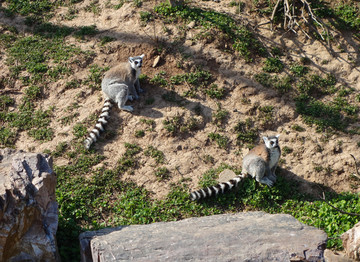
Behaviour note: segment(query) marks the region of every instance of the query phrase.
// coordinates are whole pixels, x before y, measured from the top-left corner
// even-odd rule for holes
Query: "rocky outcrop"
[[[42,154],[30,153],[26,153],[9,149],[0,149],[0,261],[61,261],[58,254],[55,236],[57,230],[58,220],[58,207],[55,201],[55,194],[56,178],[52,168],[52,163],[51,158]]]
[[[326,247],[327,236],[324,232],[313,227],[304,225],[291,216],[282,214],[271,215],[263,212],[249,212],[245,213],[229,214],[186,219],[182,221],[144,225],[127,226],[90,232],[85,232],[80,235],[81,257],[83,262],[94,261],[164,261],[289,261],[323,261],[323,254]]]
[[[358,261],[360,261],[360,222],[359,222],[351,229],[342,234],[341,237],[343,244],[343,246],[347,256]]]

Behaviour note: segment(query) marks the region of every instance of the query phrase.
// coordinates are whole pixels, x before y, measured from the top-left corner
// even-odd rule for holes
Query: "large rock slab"
[[[291,216],[283,214],[272,215],[262,212],[249,212],[245,213],[218,215],[206,217],[192,218],[174,222],[127,226],[90,232],[85,232],[80,235],[81,256],[82,262],[95,261],[102,262],[119,261],[244,261],[323,261],[323,254],[326,247],[327,236],[325,232],[301,223]]]
[[[56,178],[52,168],[52,163],[51,158],[43,154],[27,153],[10,149],[0,149],[0,261],[60,261],[55,238],[58,224],[58,207],[55,201],[55,194]]]
[[[341,237],[343,244],[343,246],[347,256],[358,261],[360,261],[360,222],[359,222],[351,229],[342,234]]]

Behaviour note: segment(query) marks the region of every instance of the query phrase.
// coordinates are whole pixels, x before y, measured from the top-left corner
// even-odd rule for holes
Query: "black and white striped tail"
[[[108,98],[106,99],[105,99],[103,107],[99,118],[94,128],[93,128],[84,142],[85,149],[89,149],[91,145],[95,142],[96,142],[99,137],[101,132],[105,130],[104,128],[107,123],[110,116],[110,110],[112,106],[112,101]]]
[[[193,201],[219,194],[219,193],[223,193],[230,190],[238,185],[238,184],[244,177],[244,175],[239,175],[234,178],[226,182],[219,183],[219,184],[195,191],[190,194],[190,199]]]

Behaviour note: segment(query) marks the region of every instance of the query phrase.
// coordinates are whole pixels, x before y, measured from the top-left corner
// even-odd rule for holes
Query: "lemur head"
[[[275,135],[277,136],[267,136],[269,137],[264,136],[263,138],[265,145],[268,149],[272,149],[278,147],[279,147],[278,140],[278,139],[280,135]]]
[[[129,62],[132,68],[136,70],[140,69],[142,66],[142,59],[143,61],[144,54],[141,54],[143,55],[133,57],[129,57]]]

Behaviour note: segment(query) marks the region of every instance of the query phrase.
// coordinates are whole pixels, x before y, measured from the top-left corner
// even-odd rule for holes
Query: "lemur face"
[[[129,62],[132,68],[136,70],[140,69],[142,66],[142,62],[144,55],[143,53],[141,56],[129,57]]]
[[[266,147],[270,149],[275,148],[279,146],[278,141],[278,139],[280,135],[276,135],[276,136],[263,137],[263,139],[265,143]]]

